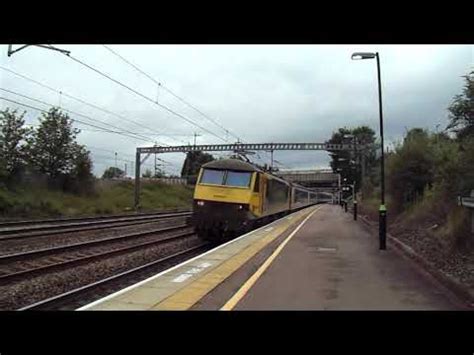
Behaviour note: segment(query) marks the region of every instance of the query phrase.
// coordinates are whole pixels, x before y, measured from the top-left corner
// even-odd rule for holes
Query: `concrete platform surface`
[[[78,310],[188,310],[201,299],[229,277],[269,244],[289,230],[295,227],[312,212],[321,206],[313,206],[294,213],[211,250],[205,253],[156,275],[83,307]]]
[[[289,241],[265,271],[232,309],[239,310],[455,310],[461,308],[440,287],[414,268],[413,264],[400,256],[388,246],[388,250],[382,251],[378,249],[378,240],[364,228],[360,222],[353,221],[351,213],[344,213],[340,206],[332,205],[325,205],[313,215]]]

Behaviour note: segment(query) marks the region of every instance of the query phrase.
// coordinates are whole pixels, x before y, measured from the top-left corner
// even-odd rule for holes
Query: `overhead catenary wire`
[[[97,156],[94,150],[99,150],[112,153],[117,153],[121,155],[122,156],[126,156],[134,158],[136,156],[135,155],[118,151],[92,146],[88,144],[84,144],[84,145],[94,156],[95,159]],[[122,161],[134,163],[134,159],[129,159],[131,160],[117,158],[118,160],[122,160]],[[170,165],[174,165],[173,164],[169,162],[159,158],[156,159],[160,160],[166,164]],[[38,125],[28,124],[27,125],[27,126],[36,128],[39,127]],[[146,162],[143,164],[151,166],[153,165],[150,163],[146,163]],[[111,159],[113,160],[116,158],[112,157],[107,157],[107,159]],[[97,131],[103,132],[103,130],[99,130]],[[82,127],[80,131],[84,130]]]
[[[115,161],[115,160],[129,163],[133,163],[133,160],[129,160],[125,159],[117,158],[106,156],[102,156],[92,152],[92,154],[93,158],[98,160],[102,159],[110,161]],[[153,167],[153,165],[149,163],[146,163],[142,165],[145,165],[151,167]]]
[[[86,146],[91,148],[104,151],[112,153],[117,153],[124,156],[127,156],[135,158],[135,156],[134,154],[119,152],[121,151],[112,150],[94,146],[88,145]],[[157,160],[161,160],[160,161],[170,165],[174,165],[174,164],[168,161],[157,157]]]
[[[170,135],[160,132],[152,128],[138,122],[96,105],[74,96],[70,94],[66,93],[61,90],[55,89],[47,85],[29,77],[25,75],[8,68],[0,66],[0,70],[1,69],[24,79],[49,90],[59,94],[60,97],[65,96],[93,108],[114,116],[121,120],[126,122],[135,124],[135,125],[145,129],[157,133],[154,135],[161,135],[170,138],[174,140],[179,141]]]
[[[114,131],[103,128],[99,129],[92,129],[80,127],[79,129],[82,131],[91,132],[109,133],[120,134],[121,132]],[[27,123],[25,125],[29,127],[36,128],[40,127],[41,126],[37,124],[33,124]],[[78,122],[75,122],[81,125],[83,124],[79,122]],[[134,136],[133,139],[136,139]],[[45,110],[44,112],[46,112]],[[131,136],[130,138],[132,138]]]
[[[93,149],[101,150],[106,152],[115,153],[117,153],[126,156],[134,157],[135,155],[127,153],[124,153],[116,150],[112,150],[104,148],[88,145],[87,146]]]
[[[101,159],[104,160],[111,161],[115,161],[115,160],[124,162],[134,164],[134,160],[130,159],[118,158],[120,157],[106,156],[102,155],[93,150],[89,150],[91,154],[94,161],[101,161]],[[154,165],[151,163],[144,163],[143,166],[153,167]]]
[[[179,100],[189,107],[193,109],[201,115],[232,136],[238,140],[240,140],[240,138],[229,130],[220,124],[208,115],[204,113],[196,107],[188,102],[183,98],[176,94],[168,88],[161,82],[157,80],[150,75],[145,72],[137,66],[107,46],[103,45],[105,48],[118,57],[123,61],[131,66],[136,70],[145,76],[171,95]]]
[[[226,141],[226,140],[208,129],[200,125],[183,115],[166,106],[155,101],[151,98],[145,95],[125,84],[116,79],[112,78],[110,75],[106,74],[100,70],[95,68],[88,64],[71,55],[64,54],[69,58],[78,63],[94,71],[104,77],[110,80],[123,87],[146,100],[164,109],[174,115],[199,128],[204,131],[221,140]]]
[[[161,107],[183,119],[189,123],[194,125],[216,137],[224,141],[228,139],[224,139],[213,132],[207,129],[192,121],[186,117],[174,111],[168,107],[164,105],[158,103],[152,100],[152,99],[115,79],[108,75],[80,60],[69,55],[67,56],[77,62],[85,66],[101,75],[114,82],[129,90],[147,100]],[[60,95],[65,94],[61,91],[59,91],[35,80],[27,77],[23,75],[6,68],[0,66],[0,68],[10,72],[23,78],[55,92],[59,93]],[[107,110],[101,108],[93,104],[88,103],[85,101],[72,96],[73,95],[66,94],[65,95],[85,104],[113,115],[120,116]],[[230,131],[224,127],[220,127],[226,131],[226,133],[230,133]],[[111,133],[116,133],[120,134],[120,132],[114,132],[110,130],[105,130]],[[172,92],[170,93],[182,100],[184,100]],[[134,135],[140,135],[140,134],[133,132],[128,132]],[[146,141],[151,141],[145,136]],[[89,119],[91,118],[83,115],[82,116]],[[234,135],[239,141],[241,140],[238,137]],[[170,90],[166,88],[167,91],[171,91]],[[138,66],[136,69],[139,70]],[[259,157],[260,161],[262,159]],[[48,104],[52,106],[54,105]],[[79,122],[81,121],[75,120]]]
[[[111,156],[107,156],[101,155],[93,151],[91,151],[92,157],[93,155],[94,160],[100,161],[100,159],[106,160],[109,161],[116,161],[114,160],[130,163],[135,163],[134,160],[130,160],[121,158],[116,158]],[[141,166],[145,166],[153,168],[154,166],[154,164],[152,163],[146,162],[142,164],[141,165]],[[175,166],[172,164],[166,164],[164,165]]]
[[[102,129],[91,129],[81,128],[81,131],[94,132],[104,132],[104,130]],[[121,132],[114,131],[112,132],[109,133],[119,133]]]
[[[146,142],[154,142],[149,138],[135,133],[116,126],[111,124],[83,114],[67,109],[63,107],[61,110],[72,113],[73,114],[104,125],[109,126],[115,129],[119,129],[119,132],[113,131],[115,133],[119,133],[126,134],[130,137],[135,139],[139,139]],[[33,101],[52,107],[56,107],[53,104],[34,98],[30,96],[19,93],[12,90],[6,89],[1,87],[0,90],[22,97],[32,101]]]
[[[81,124],[99,129],[103,131],[103,132],[117,134],[125,136],[125,137],[144,141],[146,141],[145,140],[132,136],[130,136],[121,132],[112,131],[112,130],[95,125],[90,123],[84,122],[75,118],[71,118],[72,122],[77,122]],[[48,111],[37,107],[4,97],[0,97],[0,100],[8,101],[9,102],[22,106],[33,109],[40,112],[48,113]],[[149,142],[149,140],[148,140],[145,142]]]
[[[198,127],[216,137],[226,142],[226,140],[207,129],[192,121],[186,117],[164,105],[158,103],[152,100],[152,99],[115,79],[110,76],[74,57],[67,55],[73,60],[83,65],[134,93],[151,102],[165,109],[171,113]],[[85,101],[64,93],[32,79],[8,69],[0,66],[0,68],[4,69],[42,86],[59,93],[60,95],[64,95],[90,106],[108,113],[118,117],[120,116],[108,110],[99,107],[93,104],[88,103]],[[203,113],[167,88],[163,87],[164,89],[203,115],[208,116]],[[105,130],[102,128],[98,129],[113,133],[120,134],[124,132],[115,132],[111,130]],[[129,64],[133,66],[143,74],[149,76],[138,68],[128,61]],[[227,134],[232,132],[222,126],[220,126]],[[138,135],[142,133],[129,132],[133,135]],[[156,83],[159,83],[151,77],[148,77]],[[259,155],[257,159],[263,161],[263,160]],[[141,127],[148,129],[150,128],[141,125]],[[232,134],[235,137],[240,141],[239,137]],[[139,138],[131,137],[135,140]],[[125,119],[127,122],[132,120]],[[91,117],[83,116],[89,119]],[[212,118],[206,117],[210,119],[212,122]],[[149,141],[148,137],[144,137]]]

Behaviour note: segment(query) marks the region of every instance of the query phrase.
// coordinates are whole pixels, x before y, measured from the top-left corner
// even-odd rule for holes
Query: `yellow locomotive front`
[[[253,220],[261,215],[262,200],[259,193],[260,177],[259,170],[252,165],[235,159],[225,159],[204,164],[201,168],[194,193],[193,214],[193,223],[199,236],[209,240],[221,240],[230,238],[249,229]]]

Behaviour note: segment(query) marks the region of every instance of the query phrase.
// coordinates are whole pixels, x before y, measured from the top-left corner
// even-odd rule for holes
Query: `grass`
[[[373,195],[365,197],[362,200],[359,196],[358,202],[358,206],[360,213],[365,215],[369,217],[369,218],[373,220],[378,221],[379,217],[379,210],[381,202],[379,194],[373,194]],[[387,211],[387,216],[393,219],[393,215],[391,209],[391,200],[390,196],[386,193],[385,200],[385,204]],[[390,220],[389,221],[390,224]]]
[[[95,194],[87,196],[80,196],[64,192],[29,186],[17,187],[13,192],[4,188],[0,188],[0,216],[4,218],[36,218],[93,215],[118,214],[133,210],[134,192],[134,186],[132,182],[120,182],[112,184],[97,184]],[[143,183],[141,191],[141,211],[148,211],[177,208],[191,208],[193,188],[180,185],[167,185],[160,183]]]
[[[440,228],[436,230],[433,234],[444,247],[449,250],[458,249],[466,250],[467,249],[474,250],[474,244],[470,235],[470,213],[466,208],[455,206],[447,216],[446,221]]]
[[[378,212],[380,204],[380,199],[374,198],[376,197],[369,197],[371,198],[366,198],[361,201],[360,199],[358,202],[359,213],[367,215],[370,219],[377,220],[378,220]]]

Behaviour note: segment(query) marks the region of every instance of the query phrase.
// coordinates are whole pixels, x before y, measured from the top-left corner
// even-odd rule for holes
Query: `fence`
[[[183,178],[141,178],[142,181],[147,182],[145,181],[154,182],[160,182],[165,184],[174,185],[187,185],[187,180]]]
[[[141,178],[140,180],[145,183],[157,183],[157,182],[170,185],[188,185],[188,183],[186,179],[182,178]],[[100,184],[105,185],[113,185],[124,181],[128,181],[133,182],[134,180],[130,178],[115,178],[113,179],[100,179],[98,180]]]

